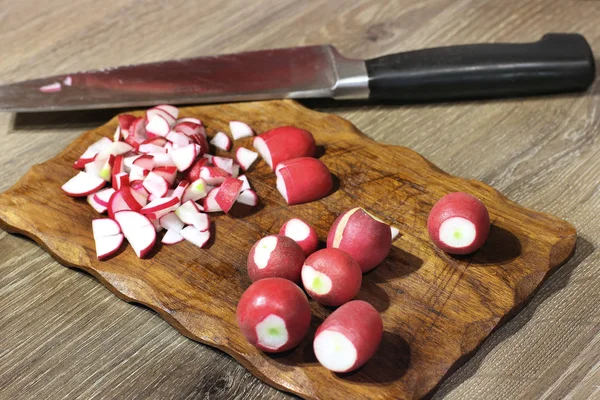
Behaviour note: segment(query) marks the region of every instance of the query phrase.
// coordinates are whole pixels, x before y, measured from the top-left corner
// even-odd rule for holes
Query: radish
[[[469,254],[480,248],[486,242],[490,228],[490,218],[486,207],[479,199],[467,193],[461,192],[455,192],[442,197],[433,207],[429,214],[427,224],[429,236],[434,244],[443,251],[452,254]]]
[[[118,190],[122,188],[123,187],[130,186],[129,177],[128,173],[122,172],[113,177],[113,187]]]
[[[129,169],[129,178],[130,182],[140,180],[142,181],[149,175],[150,171],[138,166],[132,165]]]
[[[121,129],[118,125],[113,135],[113,142],[115,142],[120,141],[121,137]]]
[[[253,130],[246,124],[242,122],[238,121],[230,121],[229,124],[230,130],[232,134],[233,139],[236,140],[246,137],[250,137],[254,135]]]
[[[271,235],[263,238],[256,242],[249,252],[247,263],[248,274],[252,282],[269,277],[280,277],[295,282],[300,282],[301,278],[301,272],[305,257],[301,247],[293,240],[285,236],[277,235]]]
[[[63,83],[65,86],[72,86],[73,82],[73,80],[71,76],[66,76],[68,77],[64,78]]]
[[[309,303],[307,297],[299,287],[292,282],[281,278],[266,278],[253,283],[242,295],[238,303],[236,313],[236,320],[241,331],[250,344],[265,352],[281,352],[297,347],[307,334],[310,326],[311,314]]]
[[[169,114],[172,118],[176,120],[178,118],[179,112],[178,108],[176,107],[171,105],[161,104],[154,107],[157,109],[163,110],[165,112]]]
[[[216,212],[223,211],[219,205],[216,201],[215,198],[218,193],[219,188],[215,188],[211,190],[209,190],[207,195],[203,200],[203,207],[206,213],[207,212]]]
[[[244,171],[248,170],[257,159],[259,154],[248,149],[243,147],[239,147],[236,151],[236,160],[241,167]]]
[[[210,144],[214,145],[215,147],[225,151],[229,151],[231,149],[232,143],[231,139],[224,133],[222,132],[217,132],[210,142]]]
[[[159,222],[162,227],[168,231],[173,231],[178,233],[186,226],[178,217],[175,212],[170,212],[159,219]]]
[[[189,182],[186,180],[182,180],[175,189],[172,194],[172,196],[178,197],[181,201],[185,192],[185,191],[189,185]]]
[[[189,145],[191,142],[189,138],[185,134],[178,132],[174,131],[170,131],[165,138],[178,147],[183,147]]]
[[[124,170],[124,156],[122,155],[117,155],[114,160],[111,173],[112,175],[111,181],[114,189],[117,189],[116,185],[117,185],[116,179],[115,178],[118,174],[126,172]]]
[[[243,204],[253,207],[257,205],[258,203],[258,197],[255,191],[250,189],[241,192],[237,199],[237,202]]]
[[[98,158],[105,159],[111,155],[115,156],[124,154],[129,152],[133,150],[133,147],[129,144],[125,142],[111,142],[110,146],[98,153]]]
[[[140,117],[139,117],[132,121],[129,130],[129,136],[125,139],[129,142],[133,141],[139,144],[148,139],[148,136],[145,127],[145,119]]]
[[[170,131],[170,127],[169,123],[163,115],[155,114],[149,119],[145,126],[146,132],[150,135],[154,135],[162,137],[166,137]]]
[[[341,250],[333,248],[327,248],[318,251],[309,256],[305,261],[301,272],[302,282],[309,295],[321,304],[329,306],[339,306],[349,301],[357,295],[360,289],[362,281],[362,271],[358,263],[347,253]]]
[[[182,197],[182,204],[189,200],[196,201],[206,197],[208,190],[208,186],[205,180],[200,178],[195,181],[191,183],[186,187]]]
[[[251,189],[248,179],[245,175],[241,175],[236,178],[240,180],[244,183],[243,184],[241,190],[241,191],[245,191],[246,190]]]
[[[202,157],[197,159],[189,169],[184,173],[187,180],[190,181],[194,181],[200,178],[200,172],[201,168],[209,162],[208,158]]]
[[[78,170],[84,169],[85,165],[94,161],[96,157],[96,155],[95,155],[90,158],[80,158],[72,164],[74,169],[80,169]]]
[[[170,154],[175,165],[179,171],[184,171],[188,169],[193,163],[197,156],[197,152],[195,144],[189,144],[189,145],[176,149],[170,152]]]
[[[181,121],[182,122],[176,122],[172,130],[181,133],[191,138],[197,135],[205,135],[204,129],[201,123],[196,123],[192,121]]]
[[[173,185],[177,176],[177,168],[174,166],[164,166],[162,167],[156,167],[152,169],[152,172],[164,178],[171,187]]]
[[[161,243],[168,245],[175,244],[182,242],[184,239],[182,235],[178,232],[171,230],[167,230],[166,234],[162,237]]]
[[[237,199],[240,193],[243,182],[235,178],[229,178],[229,177],[224,180],[219,189],[215,197],[215,200],[217,203],[225,213],[228,213]]]
[[[321,325],[316,332],[313,344],[314,352],[318,361],[326,368],[332,371],[340,373],[353,371],[365,364],[376,352],[381,342],[383,334],[383,324],[380,316],[376,309],[367,302],[359,300],[354,300],[343,305],[333,312]]]
[[[196,203],[190,200],[184,203],[179,207],[175,211],[176,216],[184,223],[189,225],[193,225],[198,231],[203,232],[208,230],[210,226],[210,220],[207,214],[202,213],[196,204]]]
[[[96,199],[95,195],[97,194],[94,193],[87,195],[87,201],[93,209],[99,213],[103,213],[107,211],[107,206],[105,205],[100,204]]]
[[[391,240],[390,227],[361,208],[357,207],[349,210],[340,215],[334,222],[329,232],[327,239],[327,248],[338,248],[350,254],[359,264],[364,273],[374,268],[382,262],[388,254],[391,248]]]
[[[324,197],[329,194],[333,187],[333,183],[331,175],[327,167],[318,159],[306,157],[283,161],[279,163],[275,170],[277,178],[277,188],[286,201],[288,205],[292,205],[314,201]]]
[[[291,126],[283,126],[268,131],[254,138],[253,145],[268,165],[274,170],[280,162],[301,157],[314,157],[316,153],[316,144],[312,134],[309,131]]]
[[[200,232],[196,227],[192,226],[187,226],[179,233],[183,238],[198,247],[201,248],[207,243],[210,238],[210,233],[208,230]]]
[[[152,153],[154,163],[155,167],[161,167],[176,166],[175,162],[173,160],[171,155],[170,154]]]
[[[114,213],[114,218],[121,228],[123,234],[130,244],[139,258],[144,258],[154,246],[156,239],[156,229],[148,218],[141,214],[134,211],[124,210],[126,211],[119,211]]]
[[[102,260],[107,258],[114,254],[121,247],[123,240],[123,235],[121,232],[121,228],[117,222],[108,218],[101,219],[96,219],[92,220],[92,228],[96,251],[98,260]]]
[[[230,158],[214,156],[213,155],[212,160],[213,165],[225,171],[230,175],[232,175],[234,166],[234,160]]]
[[[97,154],[111,146],[113,142],[109,138],[103,137],[88,147],[85,152],[81,155],[80,160],[82,159],[86,160],[93,159]]]
[[[195,124],[202,125],[202,123],[199,119],[191,117],[184,117],[186,118],[181,118],[176,121],[177,124],[184,122],[191,122]]]
[[[153,159],[155,158],[151,155],[141,155],[135,159],[132,164],[139,167],[149,171],[153,169],[155,165]]]
[[[163,228],[160,224],[158,220],[159,219],[149,219],[151,223],[155,229],[156,233],[162,232]]]
[[[153,145],[158,148],[166,145],[168,141],[166,138],[162,137],[153,137],[155,138],[151,138],[147,139],[140,144],[140,149],[142,145]]]
[[[145,178],[143,182],[143,186],[150,194],[156,198],[163,197],[167,193],[169,185],[165,179],[161,176],[151,171]]]
[[[156,220],[169,213],[177,209],[180,205],[180,200],[176,197],[165,197],[154,200],[147,204],[141,208],[140,213],[147,216],[150,220]]]
[[[391,226],[390,225],[391,240],[393,241],[398,236],[400,232],[398,228]]]
[[[138,200],[133,194],[134,193],[132,189],[127,187],[122,188],[122,189],[115,191],[109,200],[107,207],[109,217],[114,218],[114,214],[119,211],[126,210],[140,211],[142,207],[142,205]]]
[[[108,207],[108,202],[109,204],[110,199],[115,192],[116,190],[112,188],[107,188],[99,191],[94,194],[94,201],[99,204],[103,206]]]
[[[133,122],[136,118],[135,116],[128,114],[122,114],[118,115],[118,121],[121,132],[123,139],[126,139],[129,135],[129,130]]]
[[[157,145],[153,143],[144,143],[140,144],[137,150],[138,152],[143,154],[147,154],[152,153],[150,154],[161,153],[166,153],[167,151],[164,147]]]
[[[169,130],[175,124],[176,120],[170,112],[166,111],[159,107],[154,107],[146,110],[146,121],[149,122],[159,117],[165,120],[168,126]],[[160,135],[163,136],[165,135]]]
[[[112,169],[112,165],[114,162],[115,157],[111,155],[106,158],[100,158],[98,155],[94,161],[86,164],[84,170],[88,173],[99,177],[108,182],[111,180]]]
[[[303,221],[297,218],[293,218],[285,223],[281,228],[279,232],[279,235],[287,236],[297,242],[304,252],[307,257],[314,252],[315,252],[318,246],[318,237],[316,232],[313,228]]]
[[[74,197],[84,197],[92,193],[96,192],[100,189],[106,184],[105,180],[97,176],[92,175],[82,171],[80,172],[64,184],[63,183],[62,190],[68,195]]]
[[[208,185],[216,186],[222,184],[223,182],[229,175],[227,172],[220,168],[216,167],[203,166],[200,170],[200,177],[204,179]]]

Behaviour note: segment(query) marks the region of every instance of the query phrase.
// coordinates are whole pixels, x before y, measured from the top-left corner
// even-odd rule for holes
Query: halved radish
[[[82,171],[68,181],[62,185],[62,190],[70,196],[75,197],[84,197],[99,190],[106,184],[105,180],[97,176],[92,175]]]
[[[210,220],[208,215],[201,212],[196,203],[190,200],[182,204],[175,211],[176,216],[184,223],[189,225],[193,225],[198,231],[203,232],[208,230],[210,226]]]
[[[321,304],[329,306],[339,306],[349,301],[357,295],[360,289],[362,281],[362,271],[358,263],[347,253],[341,250],[333,248],[327,248],[315,252],[306,259],[302,268],[301,276],[304,287],[310,296]]]
[[[433,243],[442,250],[451,254],[469,254],[480,248],[486,242],[490,228],[490,218],[486,207],[479,199],[467,193],[461,192],[456,192],[445,195],[432,207],[428,217],[427,226],[429,235]]]
[[[144,206],[139,212],[145,215],[152,220],[157,220],[163,216],[175,210],[180,206],[180,201],[178,197],[173,196],[171,197],[165,197],[154,200]]]
[[[179,114],[179,110],[177,107],[170,105],[164,104],[159,105],[155,106],[155,108],[160,109],[166,112],[170,115],[176,120],[178,118]]]
[[[243,184],[241,190],[244,191],[250,189],[251,189],[248,179],[245,175],[239,175],[237,178],[237,179],[242,180]]]
[[[123,234],[130,244],[139,258],[144,258],[154,246],[156,239],[156,229],[148,218],[138,212],[132,211],[119,211],[115,213],[114,217],[121,228]]]
[[[240,193],[243,182],[235,178],[229,178],[229,177],[224,180],[219,189],[215,197],[215,200],[217,203],[225,213],[228,213],[236,201]]]
[[[107,188],[99,191],[94,194],[94,201],[103,206],[108,207],[108,202],[109,204],[110,199],[115,192],[115,189],[111,188]]]
[[[128,173],[122,172],[113,177],[113,187],[118,190],[119,189],[126,186],[130,186],[129,177]]]
[[[308,157],[303,157],[285,161],[279,163],[275,170],[277,178],[277,188],[288,204],[291,205],[314,201],[322,198],[329,194],[333,186],[332,178],[327,166],[317,159]]]
[[[216,202],[215,198],[218,192],[219,188],[215,188],[211,190],[210,190],[207,195],[203,200],[203,207],[205,212],[216,212],[223,211],[220,207],[218,203]]]
[[[195,181],[189,184],[186,188],[181,199],[183,204],[184,203],[190,200],[195,201],[199,200],[207,196],[208,190],[208,186],[205,180],[200,178]]]
[[[129,130],[132,124],[132,123],[136,118],[135,116],[128,114],[121,114],[119,115],[118,116],[118,121],[121,132],[123,139],[126,139],[129,135]]]
[[[92,220],[92,228],[96,251],[98,260],[103,260],[114,254],[121,247],[123,240],[123,236],[119,225],[116,221],[106,218],[101,219],[96,219]]]
[[[311,316],[310,306],[307,298],[303,291],[291,281],[280,278],[266,278],[251,284],[242,295],[238,303],[236,313],[236,320],[241,331],[250,344],[265,352],[282,352],[296,347],[304,338],[308,332],[310,326]]]
[[[177,168],[174,166],[164,166],[162,167],[156,167],[152,169],[152,172],[162,177],[168,182],[169,186],[172,186],[177,176]]]
[[[145,129],[148,134],[150,134],[162,137],[166,137],[170,131],[170,127],[169,123],[163,115],[156,114],[152,114],[152,116],[148,120],[145,126]]]
[[[253,130],[245,123],[238,121],[230,121],[229,124],[233,139],[236,140],[246,137],[250,137],[254,135]]]
[[[241,167],[244,171],[248,170],[257,159],[259,154],[248,149],[243,147],[239,147],[236,151],[236,160]]]
[[[209,162],[208,158],[204,157],[199,157],[194,163],[188,170],[184,172],[184,173],[186,180],[190,181],[194,181],[200,178],[200,172],[201,168]]]
[[[145,178],[143,182],[143,186],[150,194],[156,198],[163,197],[167,193],[169,186],[168,182],[161,176],[151,171]]]
[[[181,201],[183,198],[183,196],[186,190],[189,185],[189,181],[185,180],[181,180],[175,189],[172,194],[172,196],[178,197]]]
[[[178,132],[174,131],[170,131],[167,135],[166,137],[170,142],[179,147],[181,147],[189,145],[191,141],[190,140],[185,134]]]
[[[333,312],[321,325],[316,332],[313,344],[314,352],[318,361],[326,368],[332,371],[341,373],[353,371],[366,363],[376,352],[381,342],[383,335],[383,325],[381,317],[375,308],[365,301],[355,300],[343,305]]]
[[[316,231],[309,225],[305,222],[297,218],[290,219],[280,228],[279,234],[290,238],[297,242],[307,256],[315,252],[318,246],[318,237]]]
[[[171,212],[159,218],[159,222],[162,227],[168,231],[180,232],[185,226],[184,222],[181,221],[175,212]]]
[[[87,201],[93,209],[99,213],[103,213],[107,211],[107,206],[105,205],[100,204],[96,199],[95,195],[97,194],[93,193],[87,195]]]
[[[172,159],[179,171],[184,171],[188,169],[193,163],[197,156],[197,152],[196,147],[193,143],[188,145],[177,149],[172,150],[170,153]]]
[[[391,226],[390,225],[390,229],[391,237],[392,241],[398,236],[400,232],[398,228]]]
[[[167,230],[167,231],[160,242],[167,245],[176,244],[182,242],[184,239],[182,235],[178,232],[171,230]]]
[[[302,266],[305,259],[304,253],[299,245],[293,240],[285,236],[277,235],[270,235],[261,239],[253,245],[249,253],[247,261],[247,269],[249,277],[253,282],[262,279],[270,277],[279,277],[290,280],[294,282],[300,282]]]
[[[210,238],[210,231],[207,230],[202,232],[193,226],[187,226],[179,233],[184,239],[195,245],[200,248],[201,248],[207,243]]]
[[[364,273],[374,268],[383,261],[388,254],[391,248],[391,238],[389,226],[363,209],[358,207],[349,210],[340,215],[334,222],[329,232],[327,239],[327,247],[339,248],[352,256],[359,264]]]
[[[231,149],[232,143],[231,139],[224,133],[222,132],[217,132],[210,142],[215,147],[225,151],[229,151]]]
[[[154,157],[151,155],[146,155],[148,154],[144,155],[141,155],[134,160],[132,164],[141,168],[151,171],[155,166],[154,161]]]
[[[111,197],[108,203],[107,210],[110,217],[113,218],[115,213],[120,211],[127,210],[139,211],[142,207],[142,204],[140,204],[134,195],[132,189],[127,187],[121,189],[116,191]]]
[[[309,131],[291,126],[283,126],[268,131],[254,138],[253,143],[254,148],[258,151],[267,164],[274,170],[280,162],[301,157],[314,157],[316,153],[316,144],[313,136]]]
[[[243,204],[254,207],[258,204],[258,197],[255,191],[251,189],[247,189],[249,190],[242,191],[238,197],[236,202]]]
[[[203,166],[200,170],[200,177],[204,179],[207,184],[214,186],[220,185],[229,175],[227,172],[220,168],[216,167]]]

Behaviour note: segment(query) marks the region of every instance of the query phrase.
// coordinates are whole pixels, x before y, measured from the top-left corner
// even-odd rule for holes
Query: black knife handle
[[[426,49],[384,56],[366,61],[369,78],[370,99],[380,100],[413,102],[450,100],[457,99],[520,96],[585,90],[594,81],[595,73],[594,58],[590,47],[585,38],[578,34],[563,34],[553,33],[544,35],[538,42],[517,44],[499,43],[464,45]]]

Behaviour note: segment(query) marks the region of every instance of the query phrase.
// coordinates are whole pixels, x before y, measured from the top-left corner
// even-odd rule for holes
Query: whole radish
[[[305,222],[297,218],[294,218],[287,221],[280,229],[279,234],[289,237],[298,243],[304,252],[307,257],[314,252],[315,252],[318,246],[318,237],[316,231],[309,225]]]
[[[280,277],[298,283],[300,282],[302,268],[305,258],[304,253],[299,245],[292,239],[285,236],[277,235],[271,235],[263,238],[256,242],[249,252],[247,264],[248,275],[253,282],[262,279],[270,277]]]

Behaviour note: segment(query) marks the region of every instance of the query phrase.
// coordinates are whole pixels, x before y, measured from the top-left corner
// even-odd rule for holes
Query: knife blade
[[[0,86],[0,110],[24,112],[147,106],[163,103],[178,105],[189,104],[294,98],[368,99],[379,101],[412,102],[519,96],[586,90],[595,78],[594,58],[589,45],[583,36],[576,34],[546,34],[540,41],[529,43],[488,43],[432,48],[399,53],[368,60],[346,58],[330,45],[275,49],[126,66],[49,77]]]

